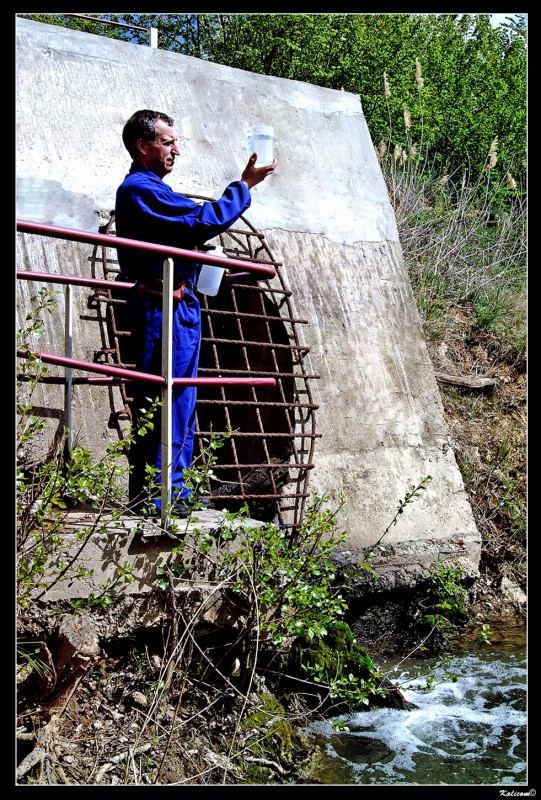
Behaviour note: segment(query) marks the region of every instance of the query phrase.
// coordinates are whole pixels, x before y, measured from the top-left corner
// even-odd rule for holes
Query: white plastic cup
[[[274,127],[260,124],[249,127],[246,132],[248,153],[249,158],[255,152],[257,156],[256,166],[264,166],[272,164],[274,157]]]

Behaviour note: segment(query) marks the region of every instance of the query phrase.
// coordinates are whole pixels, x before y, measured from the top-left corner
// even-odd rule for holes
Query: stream
[[[404,697],[415,705],[414,709],[377,708],[334,718],[335,727],[327,720],[313,723],[306,732],[317,740],[323,752],[322,762],[314,779],[323,784],[402,785],[527,785],[527,655],[525,627],[496,632],[487,643],[471,642],[446,657],[416,655],[402,660],[398,657],[373,659],[378,668],[393,683],[400,686]],[[344,728],[336,731],[336,721]]]

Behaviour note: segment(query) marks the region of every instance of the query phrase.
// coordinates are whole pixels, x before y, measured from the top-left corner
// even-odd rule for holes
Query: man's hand
[[[253,153],[250,157],[248,162],[242,174],[241,179],[248,187],[250,189],[264,180],[267,176],[273,172],[277,164],[277,159],[273,160],[272,164],[256,168],[255,163],[257,159],[257,153]]]

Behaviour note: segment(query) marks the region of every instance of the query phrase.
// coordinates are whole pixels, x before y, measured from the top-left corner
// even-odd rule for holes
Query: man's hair
[[[123,129],[122,136],[123,142],[131,157],[135,159],[138,153],[137,146],[137,140],[142,139],[148,142],[154,142],[155,136],[155,122],[158,118],[170,126],[174,125],[174,120],[164,113],[146,109],[134,113],[126,123]]]

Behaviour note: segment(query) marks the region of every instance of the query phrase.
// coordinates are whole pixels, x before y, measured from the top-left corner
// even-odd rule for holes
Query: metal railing
[[[210,384],[215,385],[275,386],[276,380],[271,377],[218,377],[176,378],[172,377],[172,340],[174,256],[202,263],[214,264],[233,271],[225,280],[232,282],[246,275],[254,275],[272,279],[276,274],[274,267],[221,256],[213,256],[211,252],[189,250],[97,233],[93,233],[17,219],[17,231],[85,243],[157,253],[165,255],[163,276],[162,375],[154,375],[107,365],[73,359],[72,304],[72,285],[111,287],[118,289],[129,289],[135,284],[126,282],[112,281],[18,270],[16,277],[20,279],[65,284],[65,354],[61,356],[45,353],[29,353],[23,349],[18,350],[18,357],[34,356],[44,362],[66,367],[64,410],[68,440],[67,447],[71,450],[71,410],[72,406],[73,368],[104,374],[109,379],[118,377],[128,380],[143,380],[160,384],[162,393],[161,423],[162,441],[162,465],[167,465],[162,470],[162,521],[166,526],[169,522],[168,513],[172,498],[171,475],[171,418],[172,390],[175,385],[193,386]]]
[[[149,43],[152,48],[158,48],[158,29],[153,27],[147,28],[141,26],[119,22],[91,16],[89,15],[77,13],[64,14],[69,17],[74,17],[113,26],[148,32],[149,36]]]

